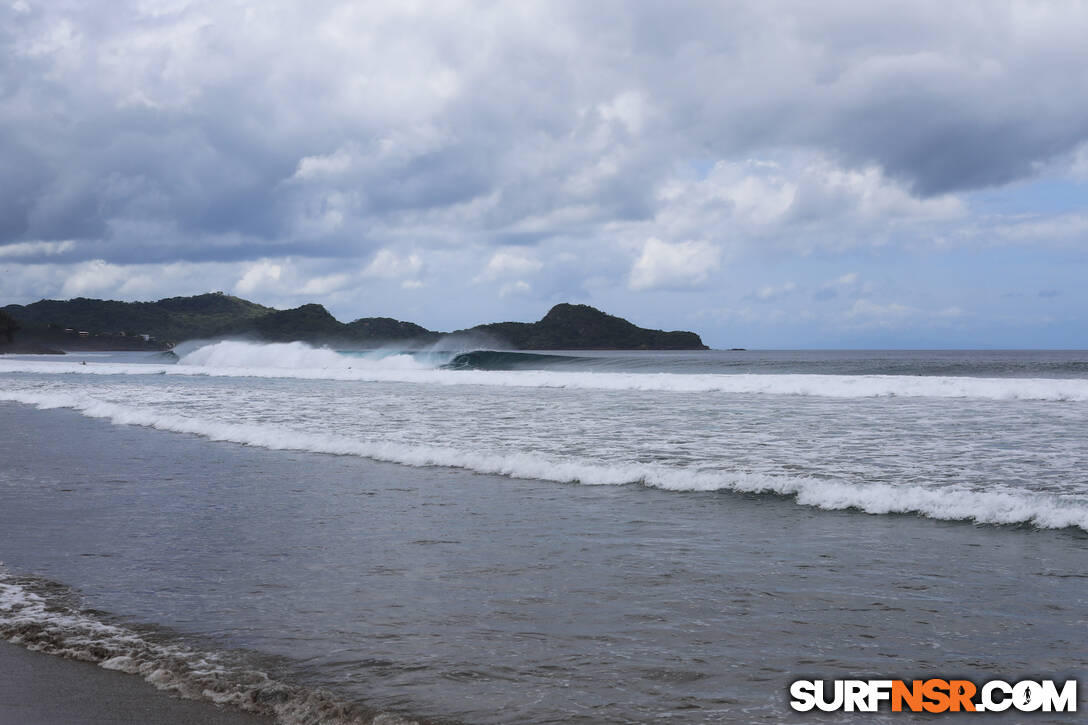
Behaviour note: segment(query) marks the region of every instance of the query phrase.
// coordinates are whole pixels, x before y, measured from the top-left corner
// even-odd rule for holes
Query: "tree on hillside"
[[[3,335],[7,343],[11,344],[14,340],[14,334],[22,328],[15,319],[4,310],[0,310],[0,335]]]

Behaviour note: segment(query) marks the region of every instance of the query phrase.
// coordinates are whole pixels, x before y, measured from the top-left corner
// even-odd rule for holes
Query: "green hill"
[[[278,310],[218,292],[188,297],[175,297],[152,302],[126,302],[80,298],[65,301],[45,300],[27,305],[8,305],[1,310],[22,329],[14,333],[19,340],[69,349],[159,349],[184,340],[223,337],[247,337],[268,341],[298,341],[361,348],[372,348],[392,344],[420,346],[436,343],[444,334],[414,324],[383,317],[361,318],[345,324],[335,319],[321,304],[308,304],[288,310]],[[541,320],[532,323],[504,322],[480,325],[452,334],[470,337],[478,337],[515,349],[706,349],[699,337],[693,332],[649,330],[586,305],[557,304]]]
[[[539,321],[534,323],[505,322],[480,325],[462,332],[482,332],[507,342],[516,349],[552,350],[565,349],[706,349],[698,335],[692,332],[652,330],[639,327],[624,319],[607,314],[590,306],[563,303],[555,306]]]
[[[361,318],[347,324],[350,331],[351,339],[361,342],[372,342],[376,345],[389,341],[404,340],[411,340],[429,344],[435,342],[441,337],[442,333],[429,330],[415,323],[401,321],[385,317],[375,317],[373,318]]]
[[[242,322],[265,316],[275,310],[243,299],[219,293],[210,293],[195,296],[169,298],[153,302],[124,302],[83,298],[64,301],[44,300],[28,305],[9,305],[2,309],[19,321],[27,331],[64,328],[88,332],[91,336],[112,335],[123,332],[128,336],[146,334],[163,341],[179,341],[190,338],[216,336],[229,329],[240,327]]]

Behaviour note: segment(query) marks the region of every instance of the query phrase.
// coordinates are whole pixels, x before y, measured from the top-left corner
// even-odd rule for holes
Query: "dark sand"
[[[30,651],[12,643],[0,641],[0,725],[105,725],[109,724],[214,725],[269,725],[272,721],[255,715],[221,708],[209,703],[181,699],[159,690],[135,676],[103,669],[95,665]]]

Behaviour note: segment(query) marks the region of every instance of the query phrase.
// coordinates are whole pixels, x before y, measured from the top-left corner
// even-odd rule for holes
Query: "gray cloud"
[[[1086,9],[1021,3],[940,5],[717,3],[447,5],[415,15],[395,8],[315,3],[304,12],[290,5],[189,3],[25,4],[3,8],[3,157],[1,242],[71,239],[115,241],[85,248],[119,260],[210,257],[253,256],[268,242],[321,255],[343,248],[372,250],[392,227],[416,227],[425,235],[524,244],[566,234],[601,236],[601,225],[652,219],[662,211],[658,188],[682,159],[740,160],[801,152],[822,154],[847,169],[877,168],[923,197],[1019,180],[1088,138],[1088,106],[1079,32]],[[344,169],[302,180],[293,177],[305,158],[331,157],[347,149]],[[116,231],[139,222],[169,227],[175,234],[138,244]],[[835,199],[814,197],[795,207],[794,218],[819,217]],[[248,240],[225,253],[224,234]],[[500,202],[463,208],[497,193]]]

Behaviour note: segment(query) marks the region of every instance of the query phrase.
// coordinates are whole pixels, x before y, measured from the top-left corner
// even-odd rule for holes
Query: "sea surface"
[[[275,715],[282,721],[497,723],[809,722],[788,708],[788,683],[800,678],[1080,679],[1083,710],[1088,667],[1088,351],[765,351],[516,353],[485,350],[343,352],[300,344],[186,343],[170,354],[104,353],[0,357],[0,635],[33,647],[140,674],[159,687]],[[1072,722],[1077,715],[1035,715],[1032,722]]]

